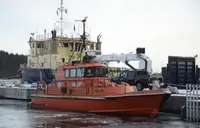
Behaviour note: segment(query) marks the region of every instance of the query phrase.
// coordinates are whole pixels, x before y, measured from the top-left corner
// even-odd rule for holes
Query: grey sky
[[[199,24],[200,18],[200,0],[64,0],[64,5],[68,10],[68,14],[64,17],[69,21],[73,21],[76,19],[81,19],[85,16],[88,16],[88,24],[91,29],[92,38],[96,41],[96,37],[99,33],[102,34],[103,48],[103,53],[111,53],[113,52],[118,53],[135,51],[136,47],[146,47],[146,54],[152,59],[154,71],[160,71],[161,66],[165,66],[167,62],[167,55],[173,55],[192,56],[196,53],[200,55],[199,45],[200,39],[199,37],[200,33],[200,28]],[[49,31],[53,28],[54,22],[60,18],[56,14],[56,10],[60,4],[60,0],[2,0],[0,6],[0,14],[1,18],[0,23],[1,26],[0,33],[1,40],[0,45],[1,45],[0,49],[5,50],[10,52],[27,54],[29,46],[26,42],[29,38],[31,32],[43,32],[45,28]],[[197,61],[199,64],[199,59]]]

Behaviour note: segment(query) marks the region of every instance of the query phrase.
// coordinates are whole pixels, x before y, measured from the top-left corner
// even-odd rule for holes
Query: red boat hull
[[[117,96],[97,97],[86,97],[82,96],[78,97],[72,96],[58,96],[36,95],[32,97],[32,102],[31,104],[32,108],[37,108],[54,109],[84,112],[103,113],[118,114],[122,115],[123,114],[127,115],[144,116],[153,116],[157,114],[160,108],[162,102],[164,101],[167,94],[163,93],[164,94],[150,94],[132,95],[134,94],[128,95]]]

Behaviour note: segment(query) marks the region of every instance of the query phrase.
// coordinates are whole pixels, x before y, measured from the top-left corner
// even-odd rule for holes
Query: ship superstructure
[[[64,20],[63,15],[67,13],[67,11],[63,6],[63,0],[61,0],[61,4],[57,11],[58,15],[60,11],[60,21],[56,22],[60,24],[60,28],[56,28],[49,33],[48,33],[45,28],[44,33],[45,34],[39,35],[34,34],[36,33],[31,33],[31,36],[28,42],[30,48],[26,67],[31,68],[49,68],[54,70],[58,67],[70,61],[75,59],[76,60],[80,58],[82,53],[86,53],[82,51],[82,45],[83,39],[75,30],[75,24],[71,29],[73,30],[74,28],[74,32],[70,33],[65,33],[63,26],[66,22],[64,22]],[[89,36],[90,34],[89,33],[86,40],[85,38],[86,46],[87,44],[86,51],[89,53],[95,55],[101,55],[101,44],[102,42],[100,41],[101,35],[97,35],[97,41],[95,41],[89,40]],[[86,18],[83,20],[78,21],[80,22],[84,22]]]

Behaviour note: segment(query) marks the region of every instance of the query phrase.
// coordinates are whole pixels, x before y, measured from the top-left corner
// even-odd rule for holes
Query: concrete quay
[[[34,88],[18,87],[12,87],[0,86],[0,98],[7,99],[12,99],[21,100],[25,100],[30,101],[31,99],[31,94],[32,94],[34,93],[36,89]]]
[[[182,94],[183,95],[177,94],[171,94],[171,95],[168,100],[167,100],[163,106],[160,111],[163,112],[177,114],[181,114],[181,109],[186,103],[186,95]]]

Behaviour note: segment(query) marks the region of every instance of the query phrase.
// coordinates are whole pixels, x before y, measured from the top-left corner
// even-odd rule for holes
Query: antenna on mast
[[[64,13],[67,14],[67,9],[64,8],[63,4],[63,0],[61,0],[61,2],[60,6],[57,10],[57,16],[59,11],[61,15],[60,16],[61,30],[61,37],[63,34],[63,21],[64,23],[63,18]]]
[[[86,22],[88,17],[86,17],[82,20],[74,20],[77,21],[81,21],[83,24],[83,34],[81,36],[82,41],[83,41],[82,45],[81,54],[82,55],[83,50],[86,50],[86,38],[85,25]],[[86,56],[87,58],[87,52],[85,52]]]

